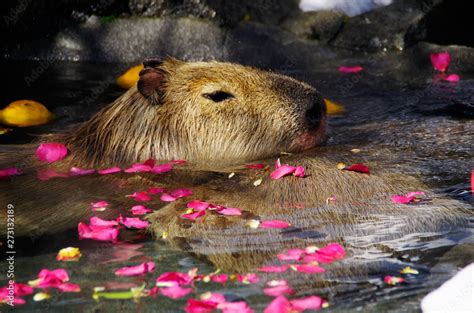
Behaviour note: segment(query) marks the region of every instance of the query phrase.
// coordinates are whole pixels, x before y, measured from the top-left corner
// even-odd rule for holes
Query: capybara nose
[[[306,126],[310,129],[318,128],[321,122],[323,111],[322,106],[317,103],[318,104],[313,104],[308,111],[307,110],[305,114],[305,118]]]

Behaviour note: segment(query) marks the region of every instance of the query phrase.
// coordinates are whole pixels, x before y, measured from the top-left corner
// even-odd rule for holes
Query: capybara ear
[[[153,96],[158,101],[154,104],[160,104],[163,94],[162,86],[165,78],[165,73],[158,68],[154,68],[146,67],[139,73],[139,80],[137,84],[138,91],[145,97],[149,98]]]

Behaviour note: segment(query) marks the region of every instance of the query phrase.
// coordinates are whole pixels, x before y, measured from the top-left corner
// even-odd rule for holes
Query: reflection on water
[[[366,75],[351,85],[346,84],[350,77],[337,74],[333,63],[314,71],[290,73],[311,82],[328,98],[344,104],[348,114],[331,119],[327,146],[316,149],[316,154],[334,159],[352,159],[355,155],[349,150],[356,148],[361,150],[359,157],[395,172],[410,174],[426,183],[439,195],[466,205],[473,204],[469,189],[469,177],[473,161],[472,140],[474,134],[473,111],[474,78],[464,76],[459,85],[431,84],[425,73],[409,75],[393,74],[393,68],[386,64],[387,75]],[[369,220],[360,220],[354,225],[323,223],[285,231],[279,238],[292,245],[298,247],[329,240],[343,242],[350,256],[344,260],[330,265],[324,275],[304,277],[299,273],[261,275],[266,278],[286,278],[299,295],[317,294],[327,298],[332,306],[326,310],[353,312],[356,308],[375,312],[417,310],[421,297],[473,260],[474,243],[471,226],[458,220],[446,225],[431,225],[426,232],[406,231],[410,214],[400,218],[394,214],[374,216]],[[80,284],[83,290],[78,294],[55,294],[50,301],[35,303],[30,300],[21,310],[88,312],[97,311],[181,311],[187,300],[171,300],[163,297],[143,299],[139,304],[129,301],[94,301],[91,297],[93,286],[123,289],[147,283],[151,287],[157,274],[168,271],[187,271],[196,266],[203,273],[211,273],[216,269],[204,258],[131,231],[122,244],[116,245],[76,240],[76,230],[66,233],[38,239],[32,247],[30,241],[18,241],[18,253],[15,266],[17,281],[24,282],[35,278],[40,269],[62,267],[68,270],[72,282]],[[36,63],[9,63],[2,66],[12,76],[1,96],[4,105],[19,98],[29,98],[44,102],[59,118],[53,125],[29,129],[19,129],[1,137],[3,143],[29,142],[40,132],[63,130],[69,124],[87,119],[101,105],[105,105],[122,92],[113,83],[122,65],[106,64],[58,63],[49,64],[44,74],[26,88],[24,79],[36,67]],[[238,269],[246,265],[238,261],[239,257],[258,263],[266,259],[268,264],[275,264],[275,254],[280,247],[274,245],[276,231],[257,234],[236,226],[213,235],[212,243],[195,241],[188,248],[198,250],[215,263],[219,263],[220,247],[234,247],[235,263],[228,267]],[[114,199],[133,190],[133,186],[98,186],[85,177],[69,183],[66,195],[50,194],[46,186],[42,198],[50,205],[67,210],[59,199],[83,199],[85,204],[98,199]],[[197,292],[220,291],[232,299],[245,299],[256,311],[260,311],[272,300],[262,294],[263,281],[257,285],[198,283]],[[151,260],[157,264],[155,274],[137,278],[117,278],[113,273],[116,268]],[[388,288],[382,281],[384,275],[395,275],[405,266],[416,268],[421,274],[407,276],[407,284]],[[55,261],[57,250],[68,245],[80,246],[83,256],[80,261],[61,264]],[[117,207],[129,207],[130,202],[116,202]],[[331,234],[348,233],[344,238],[336,238]],[[259,246],[250,236],[260,236]],[[3,261],[0,267],[3,274],[7,268]],[[24,176],[14,181],[21,185]],[[429,210],[424,207],[406,210]],[[307,209],[306,214],[319,210]]]

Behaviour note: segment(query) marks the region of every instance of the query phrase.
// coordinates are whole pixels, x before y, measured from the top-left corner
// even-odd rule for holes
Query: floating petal
[[[137,276],[152,272],[155,270],[155,263],[153,262],[145,262],[135,266],[124,267],[119,269],[115,271],[115,275],[120,276]]]
[[[44,144],[40,144],[36,151],[36,155],[39,160],[42,161],[46,162],[51,163],[62,160],[63,159],[67,156],[68,152],[67,147],[60,143],[42,143]]]

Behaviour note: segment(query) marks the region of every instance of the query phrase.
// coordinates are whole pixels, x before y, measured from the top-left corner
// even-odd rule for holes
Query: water
[[[426,183],[432,191],[447,198],[460,201],[468,206],[473,204],[469,182],[473,161],[472,139],[474,134],[473,114],[474,76],[464,75],[459,84],[432,83],[430,71],[399,69],[395,60],[389,60],[368,67],[367,72],[357,76],[340,75],[336,69],[339,64],[365,62],[361,59],[330,60],[314,69],[298,69],[287,72],[315,85],[325,97],[343,104],[348,112],[343,116],[331,118],[327,145],[306,153],[351,160],[356,157],[350,150],[356,148],[367,163],[375,163],[395,172],[409,174]],[[317,294],[326,298],[331,306],[325,311],[352,312],[356,310],[367,312],[417,311],[422,297],[454,274],[457,270],[473,261],[474,242],[470,225],[454,225],[440,228],[430,233],[414,233],[395,240],[382,240],[378,245],[371,245],[371,239],[384,237],[385,231],[397,231],[398,221],[381,216],[379,222],[367,221],[357,225],[358,232],[366,235],[344,239],[355,246],[366,246],[364,252],[328,267],[327,275],[302,279],[299,273],[276,275],[261,275],[264,280],[257,285],[197,283],[197,293],[220,291],[232,299],[244,299],[257,311],[261,311],[272,299],[261,294],[263,281],[278,277],[288,279],[299,295]],[[96,301],[91,298],[93,286],[106,286],[124,289],[144,282],[151,287],[158,274],[168,271],[186,271],[197,266],[202,274],[213,272],[216,268],[202,256],[198,256],[131,231],[125,244],[116,245],[76,240],[76,230],[41,239],[32,245],[28,238],[17,242],[18,252],[15,265],[17,281],[24,282],[34,279],[41,268],[66,268],[70,274],[71,282],[81,284],[81,293],[54,293],[50,300],[35,304],[28,295],[27,304],[14,311],[67,312],[125,311],[154,312],[180,312],[186,303],[185,299],[173,300],[162,297],[141,299],[138,304],[130,300]],[[1,142],[15,144],[31,142],[37,134],[52,131],[61,131],[70,124],[86,120],[94,111],[110,102],[123,92],[114,83],[114,79],[128,65],[55,62],[10,62],[0,64],[9,77],[0,96],[2,105],[21,98],[34,99],[47,105],[58,117],[54,124],[30,129],[17,129],[0,137]],[[158,265],[155,273],[140,278],[118,278],[113,273],[116,268],[152,260]],[[388,288],[382,281],[384,275],[395,275],[406,265],[420,270],[420,275],[409,275],[407,284]],[[54,259],[58,250],[69,245],[80,247],[83,256],[79,262],[59,263]],[[308,240],[317,242],[324,232],[322,228],[284,233],[289,238],[300,239],[303,246]],[[90,178],[82,178],[72,184],[84,191],[85,204],[113,192],[98,190],[90,195],[86,185],[94,185]],[[245,242],[247,233],[237,235],[230,229],[220,237],[230,241]],[[259,257],[274,259],[274,251],[263,246],[253,248]],[[62,195],[50,195],[52,205]],[[6,262],[1,262],[0,272],[6,272]],[[44,72],[34,80],[35,70]],[[242,244],[241,252],[252,249]],[[17,185],[26,178],[18,178]],[[6,284],[3,276],[0,285]],[[2,312],[9,309],[2,305]],[[71,196],[75,191],[67,189]],[[195,241],[196,247],[203,244]]]

